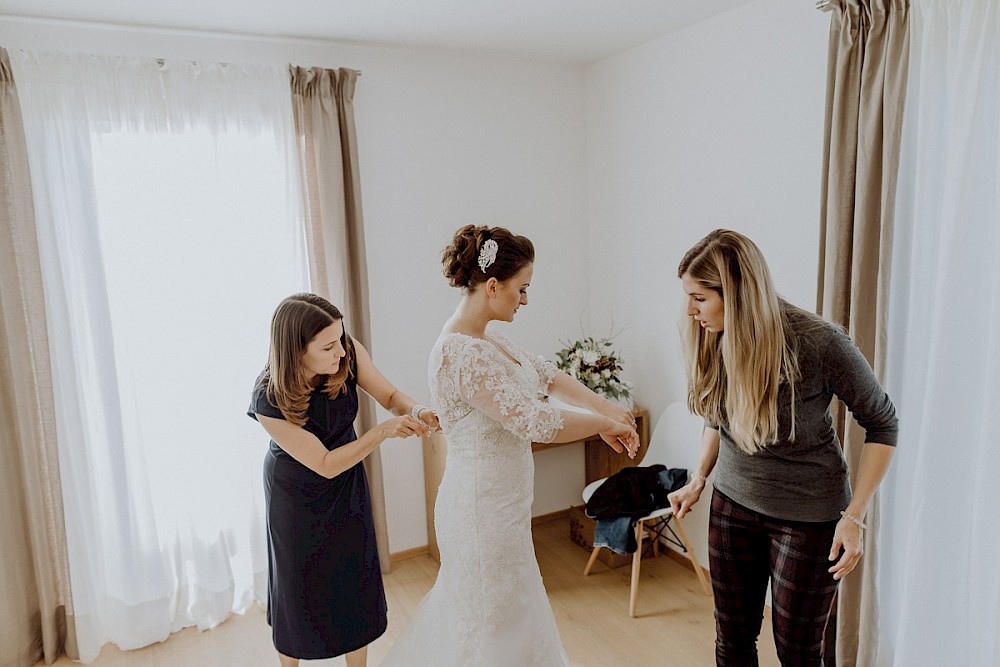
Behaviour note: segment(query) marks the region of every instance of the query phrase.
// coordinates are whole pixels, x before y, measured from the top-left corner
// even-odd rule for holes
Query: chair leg
[[[584,576],[588,576],[598,557],[599,552],[601,547],[595,545],[583,572]]]
[[[692,545],[687,535],[680,518],[674,515],[674,521],[679,535],[685,548],[706,595],[711,596],[712,594],[711,586],[698,560]]]
[[[633,561],[631,573],[631,583],[629,607],[629,616],[633,618],[636,616],[637,598],[638,586],[643,546],[643,521],[639,520],[635,526],[636,533],[637,549],[633,557]]]

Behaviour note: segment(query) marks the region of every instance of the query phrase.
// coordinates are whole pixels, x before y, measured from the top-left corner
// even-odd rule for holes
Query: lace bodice
[[[539,356],[527,354],[503,335],[491,330],[485,340],[457,333],[446,334],[439,340],[430,357],[429,370],[432,395],[444,431],[450,435],[460,436],[470,428],[482,428],[484,437],[497,436],[500,429],[529,442],[549,442],[564,425],[560,411],[547,403],[548,388],[558,371],[552,363]]]
[[[444,334],[431,353],[429,368],[432,397],[448,445],[446,466],[436,501],[434,523],[442,562],[436,581],[382,667],[510,667],[569,667],[535,560],[531,531],[534,468],[530,442],[549,442],[563,425],[562,414],[544,399],[558,370],[542,358],[527,354],[502,335],[490,330],[485,340],[461,334]]]

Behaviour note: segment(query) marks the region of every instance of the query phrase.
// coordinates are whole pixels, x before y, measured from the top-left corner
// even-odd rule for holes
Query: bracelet
[[[418,403],[412,407],[410,412],[410,416],[414,419],[421,421],[418,415],[423,410],[430,409]]]
[[[695,472],[689,475],[692,480],[699,479],[704,483],[707,485],[707,478],[699,473]]]
[[[845,511],[841,511],[840,515],[858,526],[861,530],[867,529],[867,525],[861,520],[850,514]]]

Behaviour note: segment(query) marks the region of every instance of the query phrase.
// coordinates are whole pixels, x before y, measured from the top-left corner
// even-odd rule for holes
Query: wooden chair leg
[[[685,548],[706,595],[711,596],[712,594],[711,586],[698,560],[692,545],[687,535],[680,518],[675,515],[674,520],[679,535]]]
[[[584,576],[588,576],[598,557],[599,552],[601,547],[595,545],[589,559],[583,572]]]
[[[637,598],[638,586],[643,546],[643,521],[639,520],[636,525],[636,533],[637,549],[633,557],[631,576],[631,583],[629,607],[629,616],[633,618],[636,616]]]

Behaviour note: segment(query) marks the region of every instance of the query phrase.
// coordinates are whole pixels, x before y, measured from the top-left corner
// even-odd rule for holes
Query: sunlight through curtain
[[[185,626],[210,627],[266,598],[260,428],[245,416],[250,387],[266,360],[270,314],[280,299],[308,285],[288,74],[286,67],[258,68],[116,57],[37,54],[20,51],[11,53],[25,121],[53,367],[59,458],[65,506],[68,553],[80,658],[91,662],[107,641],[126,649],[148,645]]]
[[[1000,570],[995,563],[1000,544],[997,528],[1000,412],[1000,210],[1000,5],[996,0],[912,0],[910,66],[896,202],[896,225],[890,289],[889,336],[886,383],[900,413],[900,450],[883,486],[877,539],[880,546],[878,655],[870,664],[881,666],[1000,665]]]

